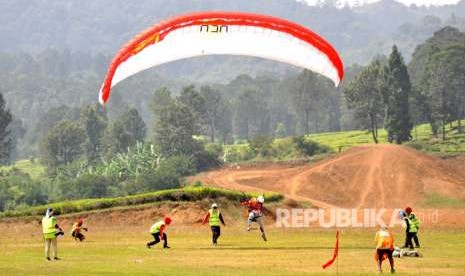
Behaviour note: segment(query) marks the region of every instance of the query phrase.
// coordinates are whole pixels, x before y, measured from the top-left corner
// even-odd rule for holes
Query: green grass
[[[41,178],[44,175],[45,171],[45,167],[40,164],[36,161],[37,162],[32,162],[29,160],[22,160],[18,161],[14,164],[10,166],[0,166],[0,171],[7,171],[13,169],[11,168],[16,168],[31,175],[32,178],[35,179]]]
[[[124,206],[134,206],[143,204],[167,201],[199,201],[205,199],[225,198],[234,201],[238,201],[246,197],[258,196],[254,193],[244,193],[225,189],[209,187],[199,187],[189,186],[184,188],[159,191],[122,197],[110,198],[86,199],[53,203],[41,206],[29,207],[23,209],[11,211],[1,212],[0,217],[12,217],[35,216],[43,215],[44,211],[49,207],[53,208],[58,214],[64,214],[77,213],[87,211],[105,209]],[[275,193],[267,192],[265,196],[268,202],[276,202],[283,199],[282,195]]]
[[[246,232],[243,227],[223,227],[219,248],[210,247],[210,232],[207,226],[178,226],[174,224],[167,231],[171,249],[163,250],[159,245],[151,249],[145,248],[145,243],[152,238],[147,232],[149,225],[137,226],[133,225],[123,228],[119,225],[110,225],[98,228],[91,225],[85,243],[74,242],[68,235],[58,240],[60,261],[47,262],[43,256],[43,243],[39,230],[29,226],[17,226],[4,231],[0,237],[0,275],[62,275],[83,276],[96,275],[244,275],[248,276],[263,275],[336,275],[337,267],[340,275],[377,275],[374,259],[373,238],[375,230],[343,230],[341,234],[341,247],[338,263],[324,271],[320,266],[332,256],[332,247],[334,243],[334,231],[279,229],[268,229],[269,242],[265,243],[259,239],[257,231]],[[465,244],[465,231],[442,230],[440,231],[425,231],[420,236],[424,258],[407,258],[395,259],[397,275],[463,275],[465,266],[463,251]],[[399,244],[404,237],[399,229],[395,236]],[[388,263],[384,267],[386,272]]]
[[[430,208],[452,207],[455,208],[465,208],[465,199],[461,199],[453,198],[442,195],[441,194],[431,193],[432,194],[427,194],[422,205],[425,207]]]

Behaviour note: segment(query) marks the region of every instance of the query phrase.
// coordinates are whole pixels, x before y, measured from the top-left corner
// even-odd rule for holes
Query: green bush
[[[39,206],[18,210],[4,212],[0,213],[0,217],[42,216],[47,208],[53,208],[57,214],[66,214],[124,206],[129,206],[166,201],[199,201],[205,199],[210,199],[225,198],[229,200],[238,202],[245,198],[254,197],[258,196],[258,193],[243,193],[235,191],[217,188],[207,187],[194,187],[190,186],[182,189],[173,189],[154,192],[123,197],[79,200],[62,202]],[[265,193],[266,202],[276,202],[283,199],[282,195],[275,193]]]
[[[251,159],[255,157],[255,154],[250,150],[249,146],[245,144],[246,145],[240,145],[230,146],[225,148],[225,162],[233,163],[250,160]]]
[[[30,175],[16,168],[13,168],[8,171],[0,171],[0,211],[11,210],[18,206],[37,205],[46,203],[49,199],[47,191],[46,183],[36,179],[32,179]]]
[[[199,142],[192,155],[192,159],[196,167],[197,172],[198,171],[204,171],[213,168],[221,167],[222,163],[218,156],[216,152],[210,152],[206,150],[203,144],[200,143]]]
[[[305,136],[297,136],[293,138],[293,140],[298,151],[301,155],[306,156],[313,156],[319,154],[330,153],[331,149],[328,147],[320,144],[311,140],[307,140]]]
[[[274,139],[274,138],[264,135],[257,135],[249,140],[249,146],[251,150],[255,155],[259,155],[263,157],[271,156],[272,154],[272,146]]]
[[[223,150],[223,146],[219,144],[214,143],[210,143],[205,145],[205,150],[210,154],[217,156],[218,158],[222,158],[224,153]]]
[[[168,172],[172,172],[171,175],[177,175],[177,177],[186,176],[191,175],[196,173],[196,167],[192,159],[192,158],[185,156],[171,156],[161,161],[156,171],[165,172],[168,174]]]
[[[423,144],[418,142],[412,141],[413,142],[409,142],[405,143],[405,145],[419,151],[423,150]]]

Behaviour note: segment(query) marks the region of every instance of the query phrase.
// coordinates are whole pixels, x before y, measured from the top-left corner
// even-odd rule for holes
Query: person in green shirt
[[[52,208],[48,208],[45,215],[42,219],[42,225],[43,233],[45,244],[45,256],[47,260],[51,261],[50,255],[50,251],[53,251],[53,256],[55,260],[61,260],[58,258],[57,241],[57,236],[63,235],[63,230],[59,226],[56,219],[53,215],[54,212]]]
[[[146,243],[147,248],[150,248],[158,243],[163,239],[164,243],[163,248],[169,248],[168,243],[167,236],[165,232],[166,228],[171,222],[171,218],[167,217],[164,218],[164,219],[155,223],[151,226],[150,231],[151,235],[154,237],[154,241]]]

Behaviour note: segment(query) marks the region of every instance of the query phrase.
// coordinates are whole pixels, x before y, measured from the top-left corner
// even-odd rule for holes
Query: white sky
[[[461,1],[459,0],[394,0],[401,3],[402,3],[406,5],[416,4],[418,6],[428,6],[432,5],[439,6],[437,5],[455,4]],[[382,0],[339,0],[339,2],[349,4],[347,5],[353,6],[354,4],[361,3],[369,3],[378,2]],[[315,5],[320,0],[296,0],[302,2],[306,2],[310,5]]]

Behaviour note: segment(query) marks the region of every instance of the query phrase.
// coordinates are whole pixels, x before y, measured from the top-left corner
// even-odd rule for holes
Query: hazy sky
[[[395,1],[403,3],[407,5],[414,4],[421,6],[437,5],[454,4],[458,3],[461,0],[395,0]],[[357,3],[371,3],[380,1],[382,0],[339,0],[339,2],[348,4],[348,5],[352,6]],[[320,2],[317,0],[299,0],[297,1],[306,2],[310,4],[310,5],[314,5],[315,3]]]

